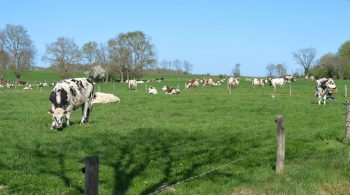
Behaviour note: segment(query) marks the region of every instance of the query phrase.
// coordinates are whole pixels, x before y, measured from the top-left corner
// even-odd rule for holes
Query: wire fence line
[[[239,158],[222,165],[216,167],[208,170],[197,175],[193,176],[190,177],[183,180],[177,181],[177,182],[173,184],[160,189],[153,192],[148,195],[150,195],[157,194],[167,190],[178,185],[185,183],[187,183],[195,179],[203,177],[210,173],[211,173],[217,170],[225,168],[234,163],[244,159],[246,157],[241,157],[243,156],[239,157]]]

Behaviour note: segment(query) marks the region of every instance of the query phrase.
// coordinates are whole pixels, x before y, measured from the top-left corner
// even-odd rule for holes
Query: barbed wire
[[[177,182],[173,184],[160,189],[155,191],[155,192],[150,193],[149,195],[157,194],[167,190],[168,189],[172,187],[174,187],[180,184],[186,183],[198,178],[203,177],[208,174],[220,169],[225,168],[234,163],[240,160],[244,159],[245,158],[241,156],[239,158],[222,165],[219,166],[209,170],[202,173],[185,179]]]

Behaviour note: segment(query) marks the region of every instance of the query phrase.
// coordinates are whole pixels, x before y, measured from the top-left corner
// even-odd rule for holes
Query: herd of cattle
[[[78,108],[82,107],[82,113],[81,124],[87,123],[89,118],[89,114],[93,104],[100,103],[107,103],[120,102],[120,99],[116,95],[104,93],[94,91],[94,84],[91,80],[84,78],[74,78],[72,79],[68,79],[55,83],[49,84],[45,82],[37,84],[37,88],[41,88],[50,86],[54,86],[49,97],[51,104],[51,108],[48,112],[52,117],[52,123],[51,128],[58,129],[62,129],[64,125],[64,121],[66,121],[65,125],[69,127],[70,121],[71,113]],[[317,80],[316,81],[316,85],[315,96],[318,97],[318,104],[326,104],[326,99],[333,98],[332,95],[336,90],[336,86],[332,78],[322,78]],[[258,78],[247,78],[244,80],[254,86],[263,86],[268,83],[276,89],[277,86],[283,87],[288,82],[295,82],[297,77],[291,76],[286,76],[278,78],[268,78],[264,79]],[[222,85],[227,79],[223,79],[215,80],[211,77],[205,77],[201,79],[194,79],[188,80],[185,84],[185,89],[199,87],[200,85],[205,86],[211,86]],[[239,86],[240,80],[239,78],[229,77],[227,80],[227,88],[231,90],[232,89]],[[166,94],[180,94],[180,89],[171,87],[165,85],[160,89]],[[127,80],[129,89],[136,90],[139,83],[147,83],[151,81],[145,80],[140,81],[134,80]],[[29,83],[22,81],[17,86],[23,86],[23,90],[33,89]],[[0,84],[0,88],[6,87],[10,88],[14,87],[14,84],[3,81]],[[157,89],[151,85],[148,89],[148,93],[154,95],[158,94]],[[165,80],[165,77],[155,79],[156,82],[161,82]]]

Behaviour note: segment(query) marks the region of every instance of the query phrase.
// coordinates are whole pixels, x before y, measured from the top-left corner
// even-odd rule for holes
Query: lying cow
[[[162,89],[165,93],[166,94],[179,94],[180,92],[180,90],[178,89],[169,87],[165,85]]]
[[[51,127],[53,129],[62,129],[65,118],[67,126],[70,125],[69,121],[72,113],[76,108],[82,107],[82,113],[81,124],[84,124],[88,122],[89,114],[90,110],[92,107],[92,102],[94,95],[93,83],[91,80],[84,78],[77,78],[73,79],[69,79],[58,82],[54,87],[51,93],[49,98],[52,104],[52,108],[48,112],[52,117],[53,121]]]
[[[129,89],[134,90],[136,90],[138,82],[135,80],[130,80],[129,79],[128,84]]]
[[[112,94],[105,93],[99,92],[95,92],[95,95],[93,101],[92,99],[92,104],[101,103],[101,104],[112,103],[119,103],[120,101],[120,99],[116,96]]]
[[[157,83],[158,81],[160,84],[160,82],[165,80],[165,78],[163,77],[159,78],[157,78],[155,79]]]
[[[327,78],[329,79],[323,78],[322,78],[316,81],[316,94],[315,94],[318,98],[318,102],[319,106],[322,102],[323,99],[323,104],[326,104],[326,99],[332,96],[332,95],[336,90],[336,86],[332,78]]]
[[[251,81],[253,86],[264,86],[265,82],[265,81],[266,80],[262,79],[253,78]]]
[[[195,88],[199,86],[199,80],[197,79],[191,79],[193,80],[189,80],[185,85],[186,88]]]
[[[151,86],[148,88],[148,93],[152,95],[156,95],[157,93],[157,91],[155,87]]]

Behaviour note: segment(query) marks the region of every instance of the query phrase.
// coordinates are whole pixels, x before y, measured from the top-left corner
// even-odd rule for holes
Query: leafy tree
[[[30,37],[27,33],[27,31],[23,26],[19,25],[15,25],[7,24],[5,29],[0,32],[0,37],[2,48],[2,50],[6,53],[9,67],[14,73],[16,78],[17,84],[19,80],[24,71],[33,64],[33,61],[35,53],[35,49]]]
[[[67,78],[72,76],[71,71],[71,66],[74,64],[79,62],[81,58],[81,54],[79,48],[75,43],[74,40],[66,37],[59,37],[55,42],[48,44],[46,44],[46,53],[43,57],[43,60],[47,60],[51,62],[58,69],[60,77],[63,78]]]
[[[309,71],[312,65],[312,63],[316,56],[316,49],[314,48],[302,48],[304,49],[300,49],[296,52],[293,52],[293,56],[296,61],[297,64],[301,65],[304,69],[304,74],[307,76],[309,76]]]

